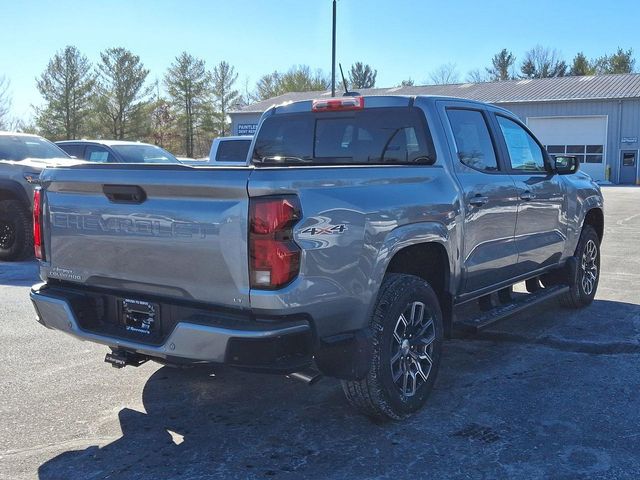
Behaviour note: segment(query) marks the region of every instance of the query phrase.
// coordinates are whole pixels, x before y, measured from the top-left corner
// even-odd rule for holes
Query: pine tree
[[[303,65],[291,67],[286,73],[282,73],[275,71],[260,78],[257,83],[256,88],[256,96],[261,100],[271,98],[289,92],[318,91],[327,89],[330,84],[329,79],[320,69],[312,73],[310,67]]]
[[[91,111],[93,91],[95,82],[95,76],[89,61],[75,46],[67,46],[50,60],[45,70],[37,80],[37,87],[45,102],[44,107],[36,109],[36,124],[45,136],[55,139],[75,139],[81,137],[85,131]]]
[[[622,48],[618,48],[615,54],[605,55],[599,58],[594,61],[594,68],[598,74],[617,74],[630,73],[634,72],[635,60],[633,57],[633,49],[623,50]]]
[[[140,57],[123,48],[109,48],[100,54],[101,61],[97,68],[98,75],[97,86],[98,93],[96,102],[97,112],[100,122],[114,139],[118,139],[139,136],[143,129],[142,124],[145,120],[142,114],[151,92],[152,86],[145,87],[145,82],[150,70],[145,69]]]
[[[570,69],[569,74],[573,76],[580,76],[593,75],[595,72],[595,70],[583,52],[579,52],[574,58]]]
[[[199,122],[203,120],[206,113],[206,108],[211,102],[211,75],[207,72],[204,61],[196,58],[184,51],[175,60],[169,68],[165,76],[165,82],[170,99],[177,115],[177,120],[184,139],[184,152],[189,157],[194,157],[196,131],[199,127]]]
[[[362,89],[375,87],[376,78],[377,74],[377,70],[374,70],[370,65],[357,62],[352,65],[349,74],[349,84],[351,89]]]
[[[503,49],[492,57],[492,67],[486,69],[491,81],[502,81],[509,80],[513,78],[512,70],[516,60],[514,54],[506,49]]]

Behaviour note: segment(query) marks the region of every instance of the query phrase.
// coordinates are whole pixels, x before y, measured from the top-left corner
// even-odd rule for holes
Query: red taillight
[[[45,260],[45,255],[42,232],[42,203],[41,190],[38,186],[34,191],[33,202],[33,226],[34,248],[36,258],[43,261]]]
[[[312,107],[312,111],[316,112],[331,111],[337,111],[360,110],[364,108],[364,97],[342,97],[344,98],[321,99],[313,100]]]
[[[250,266],[250,280],[251,288],[262,289],[275,289],[280,288],[294,279],[299,274],[300,258],[300,249],[293,239],[293,227],[301,217],[299,203],[296,197],[264,197],[250,199],[250,221],[249,244]]]

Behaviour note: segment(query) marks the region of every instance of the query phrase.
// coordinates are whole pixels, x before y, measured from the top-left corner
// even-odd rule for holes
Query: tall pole
[[[335,97],[335,76],[336,54],[336,0],[333,0],[333,17],[332,40],[332,72],[331,85],[332,97]]]

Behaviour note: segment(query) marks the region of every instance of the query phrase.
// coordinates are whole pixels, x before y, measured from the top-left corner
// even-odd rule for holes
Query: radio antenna
[[[339,66],[342,79],[344,88],[344,95],[346,96],[350,95],[350,93],[348,89],[346,81],[341,64],[340,62],[339,65]]]
[[[340,71],[342,78],[344,88],[344,92],[343,96],[352,96],[350,97],[356,96],[360,96],[360,93],[352,91],[349,91],[345,77],[343,71],[341,64],[339,64]]]

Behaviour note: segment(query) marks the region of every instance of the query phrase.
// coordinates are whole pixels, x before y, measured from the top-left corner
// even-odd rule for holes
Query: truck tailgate
[[[46,170],[43,174],[45,221],[44,227],[46,260],[41,271],[44,277],[127,292],[127,297],[136,292],[239,307],[248,306],[247,235],[248,200],[247,183],[251,170],[247,168],[223,169],[193,169],[189,167],[101,165]]]

